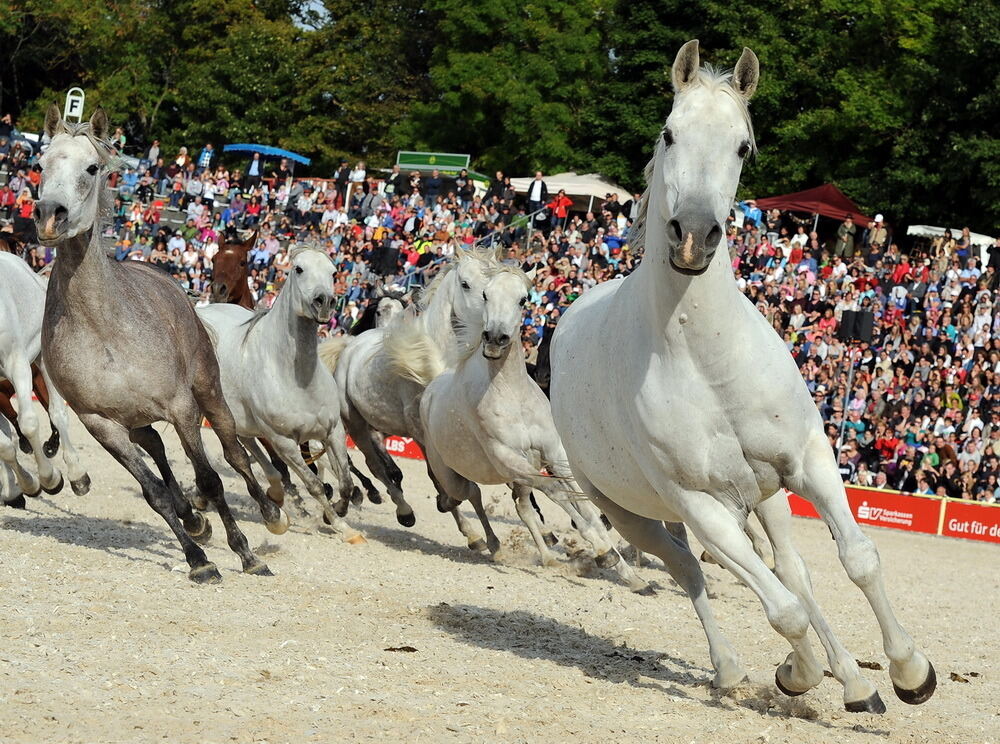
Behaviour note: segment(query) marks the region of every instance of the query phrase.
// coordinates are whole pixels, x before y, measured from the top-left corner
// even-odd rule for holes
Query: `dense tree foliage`
[[[1000,228],[1000,6],[992,0],[766,0],[748,5],[719,0],[452,0],[326,0],[321,4],[307,0],[16,0],[0,5],[0,110],[13,111],[23,129],[38,128],[45,105],[76,83],[86,87],[89,105],[100,100],[136,144],[157,135],[167,147],[206,141],[262,140],[314,156],[321,175],[340,157],[367,157],[382,165],[399,149],[430,148],[472,154],[477,169],[598,171],[628,186],[638,186],[651,144],[670,106],[669,65],[678,46],[690,37],[700,38],[705,60],[724,66],[734,63],[743,45],[753,47],[762,61],[761,87],[752,105],[761,153],[745,172],[744,193],[762,195],[834,182],[865,209],[884,211],[898,219],[969,224],[980,231]]]

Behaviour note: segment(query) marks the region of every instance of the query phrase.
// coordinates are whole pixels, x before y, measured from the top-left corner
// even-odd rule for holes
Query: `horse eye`
[[[485,291],[483,291],[482,296],[484,301],[487,301],[487,296]]]
[[[98,170],[98,166],[96,165],[90,165],[86,170],[91,176],[96,175],[96,174]]]
[[[465,281],[461,281],[461,286],[463,290],[468,290],[470,289],[470,285]]]
[[[519,302],[519,305],[523,307],[526,303],[527,299],[527,297],[522,297]]]
[[[748,153],[750,149],[750,142],[744,141],[740,146],[737,153],[739,158],[745,158]]]
[[[304,272],[303,271],[302,267],[298,266],[295,267],[295,271],[297,274],[301,274]]]
[[[665,147],[670,147],[674,142],[672,134],[669,129],[665,128],[661,134]]]

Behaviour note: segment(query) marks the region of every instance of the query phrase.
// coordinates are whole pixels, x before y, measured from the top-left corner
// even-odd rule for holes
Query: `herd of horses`
[[[50,458],[60,446],[74,491],[85,493],[90,483],[67,433],[67,402],[93,437],[136,479],[147,502],[166,521],[180,542],[195,583],[218,582],[222,577],[203,549],[212,531],[204,510],[213,505],[247,574],[270,575],[268,567],[250,549],[224,498],[222,482],[205,453],[201,425],[204,417],[272,533],[288,530],[285,500],[294,473],[336,530],[346,531],[349,508],[361,498],[345,442],[348,434],[393,503],[399,523],[410,528],[417,521],[402,488],[402,473],[384,447],[385,435],[410,436],[423,448],[439,511],[450,513],[471,550],[495,552],[499,547],[478,484],[506,484],[544,564],[554,561],[553,536],[531,504],[536,490],[565,510],[592,550],[593,559],[637,592],[649,587],[615,547],[623,542],[659,557],[690,599],[706,633],[716,688],[731,689],[747,678],[737,655],[713,616],[700,564],[689,548],[686,529],[759,597],[771,626],[790,643],[790,654],[774,673],[777,686],[786,695],[800,695],[820,684],[824,675],[806,633],[815,629],[849,711],[885,712],[881,697],[830,628],[813,596],[807,568],[793,544],[785,487],[812,501],[833,534],[845,571],[866,597],[880,626],[894,692],[905,703],[923,704],[936,689],[935,669],[898,622],[886,594],[877,549],[854,522],[818,413],[784,343],[736,289],[722,233],[745,159],[756,148],[747,104],[758,84],[758,58],[746,48],[732,73],[701,66],[697,40],[682,46],[671,68],[675,99],[646,170],[647,187],[631,240],[644,259],[633,274],[588,290],[561,318],[550,344],[551,402],[527,372],[519,334],[532,277],[480,249],[460,250],[409,308],[397,294],[383,292],[353,334],[319,343],[316,327],[329,321],[335,303],[332,261],[309,247],[292,250],[289,276],[269,311],[255,310],[246,282],[249,241],[224,245],[215,259],[211,304],[196,308],[168,275],[139,262],[114,262],[101,246],[99,226],[109,207],[108,173],[116,166],[105,113],[99,108],[86,124],[66,124],[53,106],[44,124],[51,143],[41,157],[42,181],[35,216],[38,239],[59,251],[47,284],[14,256],[0,254],[0,372],[19,402],[16,410],[0,401],[0,497],[23,507],[23,496],[60,490],[63,477]],[[180,488],[153,422],[171,423],[195,472],[196,492],[187,496]],[[32,400],[33,364],[57,436],[44,443]],[[775,558],[771,570],[744,533],[751,513],[762,523]],[[37,473],[18,464],[17,447],[33,455]],[[466,501],[475,509],[478,527],[458,508]],[[371,500],[382,500],[372,482],[360,480]],[[264,489],[250,468],[253,460],[266,476]]]

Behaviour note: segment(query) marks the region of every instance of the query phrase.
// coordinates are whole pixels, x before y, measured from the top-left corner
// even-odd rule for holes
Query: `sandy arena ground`
[[[885,716],[846,714],[841,689],[831,678],[803,697],[786,699],[771,681],[788,648],[770,628],[756,599],[719,566],[706,567],[719,623],[741,653],[752,682],[726,697],[713,692],[705,639],[689,602],[661,569],[646,566],[642,574],[662,587],[654,597],[636,596],[590,563],[542,568],[502,489],[486,489],[505,550],[495,561],[468,552],[451,519],[436,513],[422,463],[401,461],[408,495],[419,519],[413,530],[397,526],[391,507],[367,504],[348,518],[368,539],[355,546],[324,530],[315,516],[295,514],[290,533],[270,536],[232,471],[222,466],[229,498],[248,536],[277,577],[243,576],[215,514],[208,554],[224,574],[223,584],[206,587],[190,583],[182,554],[167,527],[144,502],[134,481],[76,423],[77,440],[94,482],[86,498],[64,493],[29,501],[27,512],[0,508],[0,589],[5,618],[0,653],[0,742],[344,742],[380,739],[407,742],[476,741],[509,742],[1000,742],[999,612],[1000,552],[996,546],[871,530],[880,548],[890,593],[902,621],[937,666],[939,690],[925,706],[908,707],[895,698],[886,671],[867,671],[889,708]],[[817,595],[833,626],[858,659],[887,666],[874,617],[839,565],[828,532],[820,523],[796,520],[797,539],[811,567]],[[193,481],[173,433],[164,436],[183,485]],[[218,444],[210,434],[205,437],[217,462]]]

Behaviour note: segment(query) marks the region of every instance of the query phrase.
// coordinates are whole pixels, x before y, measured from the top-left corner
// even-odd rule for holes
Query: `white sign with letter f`
[[[84,109],[85,95],[84,91],[78,87],[73,87],[67,93],[64,110],[63,119],[69,121],[72,117],[78,124],[82,119]]]

